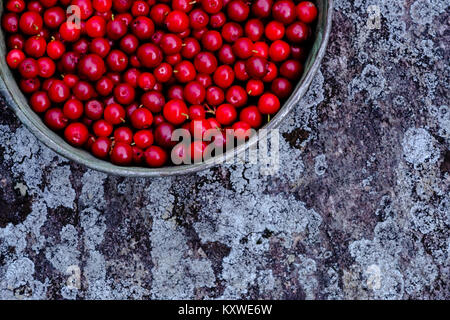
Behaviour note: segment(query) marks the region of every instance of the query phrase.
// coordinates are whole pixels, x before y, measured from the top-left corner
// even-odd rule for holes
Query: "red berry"
[[[76,122],[78,123],[72,123],[67,126],[64,132],[64,136],[67,141],[71,144],[75,146],[80,147],[84,145],[88,139],[89,133],[87,127],[82,123]]]
[[[169,13],[166,17],[164,21],[166,26],[169,31],[176,33],[182,32],[186,30],[189,26],[189,17],[183,12],[178,10],[174,10]]]
[[[133,153],[132,148],[129,144],[121,142],[116,142],[112,148],[110,156],[111,162],[117,165],[125,166],[131,164],[133,160]]]
[[[83,114],[84,108],[83,103],[79,100],[75,99],[71,99],[66,101],[63,107],[63,112],[65,117],[69,119],[74,120],[79,119]]]
[[[102,159],[107,157],[109,155],[111,148],[112,143],[110,139],[106,137],[97,137],[94,142],[91,146],[91,151],[93,154],[95,156]]]
[[[237,118],[237,114],[236,110],[234,106],[230,104],[222,104],[217,108],[216,113],[216,118],[219,123],[223,125],[229,125],[233,123],[236,119]]]
[[[278,98],[278,97],[271,93],[264,93],[260,98],[258,102],[258,107],[259,111],[263,114],[273,114],[277,112],[279,110],[280,106],[280,102]]]
[[[254,128],[258,128],[261,126],[262,122],[262,116],[260,112],[256,106],[250,106],[243,109],[242,110],[239,117],[240,121],[246,122],[250,127]]]
[[[315,21],[317,17],[318,11],[316,6],[312,2],[308,1],[304,1],[297,4],[296,9],[296,13],[299,20],[305,23],[309,24]]]
[[[154,138],[151,130],[139,130],[134,134],[133,139],[133,140],[137,147],[144,149],[148,148],[149,146],[153,144],[154,140]]]
[[[144,108],[137,108],[132,114],[130,118],[131,123],[135,129],[145,129],[151,126],[153,120],[153,116],[151,112],[148,109]]]
[[[166,120],[175,125],[179,125],[183,123],[187,118],[188,116],[188,109],[184,101],[178,99],[174,99],[172,100],[171,100],[165,104],[163,110],[163,114],[166,119]]]
[[[164,165],[167,161],[167,155],[165,151],[161,148],[157,146],[150,146],[147,150],[146,148],[144,155],[146,164],[150,166],[151,167],[160,167]]]

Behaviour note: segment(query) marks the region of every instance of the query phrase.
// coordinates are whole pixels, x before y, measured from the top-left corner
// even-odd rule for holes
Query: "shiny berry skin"
[[[41,16],[37,13],[32,11],[28,11],[21,14],[19,22],[19,27],[22,32],[27,35],[34,35],[38,34],[41,30],[43,26],[43,20]]]
[[[133,153],[132,148],[129,144],[121,142],[116,142],[112,148],[110,155],[111,162],[117,165],[124,166],[130,165],[133,161]]]
[[[264,93],[259,99],[258,103],[258,107],[259,111],[263,114],[273,114],[277,112],[279,110],[280,106],[280,102],[278,98],[278,97],[271,93]]]
[[[216,86],[210,86],[206,91],[206,102],[210,105],[215,106],[219,105],[224,102],[225,97],[224,93],[222,89]]]
[[[196,71],[194,65],[189,61],[186,60],[181,62],[174,67],[174,71],[175,77],[179,82],[184,83],[194,80],[196,76]]]
[[[21,90],[22,91],[26,94],[30,94],[40,89],[40,80],[37,78],[31,78],[29,79],[21,79],[19,82],[19,86]]]
[[[128,54],[130,54],[134,53],[137,49],[139,45],[139,41],[137,37],[131,34],[126,34],[120,41],[120,45],[119,45],[121,50]]]
[[[259,57],[254,56],[250,58],[245,62],[245,67],[247,72],[250,77],[257,79],[263,78],[267,73],[268,69],[268,63],[266,59]]]
[[[198,140],[191,143],[190,150],[191,158],[194,163],[198,163],[202,162],[204,155],[205,150],[207,146],[207,144],[203,141]]]
[[[303,23],[297,21],[290,25],[286,30],[286,35],[287,39],[293,43],[300,43],[305,41],[308,40],[310,33],[310,27]]]
[[[140,149],[145,149],[152,145],[154,141],[154,139],[153,134],[151,130],[139,130],[135,134],[134,133],[133,140],[137,147],[142,148]]]
[[[110,10],[112,6],[112,0],[92,0],[92,4],[94,9],[99,12],[106,12]]]
[[[223,5],[223,0],[201,0],[200,2],[203,10],[209,14],[215,14],[219,12],[222,8],[224,4]]]
[[[107,63],[109,69],[116,72],[121,72],[125,70],[128,65],[128,57],[124,52],[115,49],[110,52],[106,59],[106,63]]]
[[[64,22],[61,26],[60,25],[59,32],[60,34],[62,39],[68,42],[74,42],[78,40],[80,38],[81,34],[81,30],[73,23]]]
[[[272,8],[272,16],[273,16],[275,20],[279,21],[285,24],[289,24],[293,22],[296,18],[296,11],[294,2],[291,0],[280,0],[276,2],[275,2]]]
[[[239,116],[240,121],[246,122],[250,127],[255,128],[255,129],[260,127],[262,123],[262,116],[260,112],[256,106],[249,106],[247,107],[242,109]]]
[[[106,121],[102,119],[101,119],[93,123],[92,129],[96,136],[107,137],[111,135],[113,131],[113,125]]]
[[[112,93],[114,86],[114,84],[112,80],[105,76],[100,79],[97,82],[95,86],[97,93],[103,96],[107,96]]]
[[[241,37],[242,37],[244,32],[242,27],[238,24],[235,22],[230,22],[225,24],[222,28],[222,32],[221,33],[224,40],[231,43],[235,42],[235,41]]]
[[[143,16],[139,16],[132,21],[131,26],[131,30],[132,32],[138,39],[143,40],[148,40],[151,38],[155,31],[155,27],[153,22],[150,18]]]
[[[65,101],[69,98],[70,92],[70,90],[65,83],[61,80],[54,80],[52,84],[48,92],[48,93],[50,100],[56,103],[60,103]]]
[[[292,59],[284,62],[280,67],[280,75],[287,78],[291,80],[298,80],[300,77],[303,70],[303,66],[302,65],[299,61]]]
[[[204,49],[210,51],[216,51],[220,49],[223,43],[222,37],[220,33],[218,31],[214,30],[209,30],[202,36],[201,41],[202,44]]]
[[[246,59],[253,55],[253,51],[252,53],[253,47],[253,43],[250,39],[245,37],[241,37],[233,44],[232,48],[234,53],[238,58],[242,59]]]
[[[314,22],[316,20],[318,13],[317,7],[312,2],[308,1],[304,1],[297,4],[296,9],[296,13],[299,20],[305,23],[310,24]]]
[[[189,124],[189,130],[193,139],[196,140],[200,140],[204,138],[206,132],[211,129],[210,122],[205,119],[195,119],[197,120],[192,120]]]
[[[210,74],[214,72],[217,68],[218,63],[216,58],[212,53],[208,52],[201,52],[195,57],[194,61],[194,65],[198,72],[203,73]]]
[[[153,116],[151,112],[147,109],[145,108],[137,108],[132,114],[130,118],[131,123],[134,128],[139,129],[145,129],[151,126],[151,125],[153,121]]]
[[[225,97],[226,97],[226,101],[231,104],[235,107],[238,108],[243,106],[247,103],[248,99],[248,96],[246,90],[242,87],[238,85],[232,85],[227,91]]]
[[[274,80],[277,77],[278,73],[278,69],[276,65],[272,62],[268,62],[267,70],[268,70],[266,74],[262,79],[264,82],[270,82]]]
[[[72,123],[68,125],[65,129],[64,134],[65,139],[72,145],[75,146],[80,147],[84,145],[88,139],[89,133],[87,128],[83,123],[75,122],[77,123]]]
[[[167,155],[165,151],[161,148],[157,146],[150,146],[149,148],[145,150],[144,155],[146,164],[151,167],[162,167],[167,161]]]
[[[10,33],[15,33],[18,31],[19,27],[19,17],[14,13],[8,12],[10,13],[5,13],[2,15],[1,22],[3,30]],[[32,33],[35,34],[39,33],[39,31],[34,32]]]
[[[174,34],[168,33],[163,35],[160,43],[159,44],[162,50],[165,55],[171,55],[177,53],[182,49],[182,45],[183,43],[181,39],[177,36]]]
[[[195,57],[201,50],[200,44],[197,39],[190,37],[184,39],[184,42],[182,46],[181,52],[180,52],[182,56],[183,57],[187,59],[191,59]]]
[[[213,78],[215,84],[221,88],[226,88],[230,86],[234,81],[235,76],[233,70],[230,66],[226,65],[222,65],[218,67],[214,73]]]
[[[292,92],[292,85],[290,81],[288,79],[284,78],[277,78],[272,82],[271,87],[271,91],[278,97],[282,99],[289,97],[289,96]]]
[[[93,38],[102,37],[105,35],[106,31],[106,23],[105,19],[99,16],[94,16],[92,17],[86,21],[86,32],[89,37]]]
[[[251,11],[256,17],[261,18],[265,18],[269,16],[270,15],[273,2],[272,0],[256,0],[252,3],[251,10]]]
[[[112,103],[114,104],[107,105],[105,109],[104,110],[104,119],[108,122],[113,125],[117,125],[123,122],[124,122],[125,116],[125,112],[124,108],[120,105],[116,103]]]
[[[98,120],[102,117],[104,108],[103,109],[103,104],[98,100],[93,99],[85,103],[84,108],[84,112],[85,116],[92,120]]]
[[[195,120],[204,119],[206,115],[204,107],[201,105],[193,105],[189,107],[189,117],[191,120]]]
[[[65,128],[68,122],[68,120],[64,115],[61,109],[59,108],[51,108],[46,111],[44,118],[44,122],[45,122],[47,126],[56,131],[57,131],[61,130]]]
[[[158,125],[157,126],[154,132],[154,139],[155,143],[164,148],[169,148],[173,147],[176,143],[176,141],[172,141],[172,135],[175,128],[173,125],[167,122],[163,122]]]
[[[104,38],[94,38],[89,45],[89,50],[91,53],[96,54],[102,58],[105,58],[111,50],[111,46],[108,41]]]
[[[266,25],[265,30],[265,35],[268,39],[272,41],[279,40],[283,38],[285,33],[285,28],[284,24],[278,21],[271,21]]]
[[[114,130],[114,138],[115,142],[123,142],[129,144],[131,144],[133,140],[133,131],[128,127],[127,127],[123,126],[125,127],[120,127]]]
[[[255,42],[260,40],[264,34],[264,25],[260,20],[256,19],[252,19],[246,22],[244,30],[245,34],[249,39]]]
[[[124,36],[127,32],[127,25],[121,20],[116,19],[118,20],[109,20],[106,26],[106,33],[107,37],[113,40],[118,40]]]
[[[222,104],[217,108],[216,113],[216,118],[218,122],[222,125],[229,125],[233,123],[236,119],[237,117],[237,113],[236,109],[233,105],[229,104]]]
[[[251,133],[251,126],[247,123],[243,121],[237,121],[239,122],[235,122],[232,126],[233,131],[234,129],[234,136],[240,140],[241,141],[242,141],[250,137]]]
[[[144,72],[140,74],[137,80],[137,85],[142,89],[145,91],[147,91],[153,88],[156,83],[156,79],[152,73],[148,72]]]
[[[190,26],[194,29],[201,29],[207,26],[209,21],[209,16],[206,12],[201,9],[195,9],[190,12],[189,16]]]
[[[269,50],[269,55],[272,60],[276,62],[280,62],[285,60],[289,57],[290,53],[290,47],[288,43],[282,40],[277,40],[271,44]]]
[[[75,120],[80,118],[83,114],[84,108],[83,104],[80,100],[74,99],[70,99],[65,102],[65,103],[63,107],[63,112],[65,117],[71,120]]]
[[[226,22],[226,16],[222,11],[211,16],[210,21],[210,26],[215,29],[222,27]]]
[[[232,64],[236,61],[236,57],[234,53],[233,52],[232,47],[228,44],[224,44],[219,50],[217,55],[220,62],[224,64]]]
[[[264,84],[261,80],[251,79],[247,82],[246,87],[246,91],[249,96],[258,96],[264,93]]]
[[[188,83],[187,83],[185,87],[184,88],[184,96],[187,101],[189,103],[194,105],[203,103],[206,94],[205,87],[202,85],[197,81],[192,81]]]
[[[65,50],[65,46],[61,41],[55,40],[48,43],[46,49],[47,54],[51,59],[56,60],[60,58],[64,54]]]
[[[82,58],[78,64],[78,71],[80,76],[91,81],[96,81],[100,79],[106,71],[106,67],[104,62],[102,58],[95,54],[88,54]]]
[[[97,137],[94,142],[91,146],[91,151],[93,155],[97,157],[102,159],[107,158],[111,149],[112,143],[110,139],[106,137]]]
[[[16,13],[23,12],[21,11],[25,10],[25,1],[23,0],[8,0],[5,5],[5,8],[9,11],[11,11]]]
[[[155,113],[160,113],[163,108],[165,104],[165,99],[163,94],[157,91],[152,90],[154,91],[149,91],[143,94],[141,98],[141,102],[144,106],[152,112]]]
[[[8,65],[11,69],[15,69],[18,68],[18,67],[26,57],[23,51],[18,49],[14,49],[10,51],[9,51],[7,55],[6,60]]]
[[[247,72],[245,62],[241,60],[237,62],[236,62],[234,66],[234,71],[236,79],[240,80],[241,81],[247,81],[250,77]]]
[[[137,51],[137,56],[141,64],[145,67],[149,68],[153,68],[157,66],[162,62],[163,58],[163,54],[161,50],[158,46],[155,45],[150,43],[147,43],[140,46]]]
[[[164,21],[166,26],[169,31],[176,33],[182,32],[186,30],[189,26],[189,17],[183,12],[178,10],[174,10],[169,13],[166,17]]]
[[[42,113],[49,109],[51,105],[51,102],[46,92],[42,91],[36,91],[38,92],[34,92],[30,99],[30,105],[33,110],[38,113]]]
[[[227,14],[230,19],[237,22],[242,22],[246,20],[250,12],[250,8],[249,7],[244,1],[240,0],[232,0],[227,6]]]
[[[178,99],[174,99],[169,101],[164,105],[163,110],[163,114],[166,120],[175,125],[179,125],[186,121],[186,120],[188,116],[188,109],[184,101]]]

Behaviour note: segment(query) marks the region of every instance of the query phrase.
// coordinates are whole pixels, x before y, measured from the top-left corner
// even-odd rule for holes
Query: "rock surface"
[[[0,122],[0,299],[171,299],[194,298],[351,299],[449,299],[450,151],[449,68],[449,2],[440,0],[336,0],[333,30],[325,59],[308,93],[280,129],[280,170],[272,175],[261,175],[260,165],[238,164],[223,165],[199,174],[163,179],[126,179],[95,172],[60,157],[37,141],[2,102]]]

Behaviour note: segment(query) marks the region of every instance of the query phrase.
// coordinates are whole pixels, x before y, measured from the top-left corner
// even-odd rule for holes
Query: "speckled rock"
[[[237,163],[224,165],[190,176],[155,179],[124,179],[89,170],[60,157],[37,141],[2,102],[0,122],[0,299],[209,299],[216,298],[329,299],[449,299],[450,152],[449,67],[449,1],[433,0],[336,0],[333,31],[326,57],[308,92],[282,126],[280,132],[280,169],[272,175],[262,175],[259,165]]]

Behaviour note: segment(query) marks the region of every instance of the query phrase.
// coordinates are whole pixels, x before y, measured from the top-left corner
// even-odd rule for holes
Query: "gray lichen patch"
[[[269,175],[260,174],[263,164],[236,163],[218,166],[197,174],[178,177],[153,179],[130,179],[105,175],[69,162],[42,145],[11,113],[2,101],[0,123],[0,299],[149,299],[153,298],[188,299],[242,298],[275,299],[449,299],[450,228],[450,171],[448,89],[448,2],[436,0],[389,1],[381,0],[336,0],[332,34],[326,56],[308,91],[280,128],[279,170]]]

